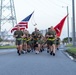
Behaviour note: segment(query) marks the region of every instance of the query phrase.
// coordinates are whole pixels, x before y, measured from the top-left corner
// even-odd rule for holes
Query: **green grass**
[[[76,53],[76,48],[72,48],[68,49],[68,51],[72,53]]]
[[[65,51],[67,52],[76,59],[76,47],[72,47],[67,50]]]
[[[76,47],[72,47],[74,46],[72,44],[68,44],[65,46],[70,48],[66,51],[73,53],[76,53]]]
[[[0,49],[5,49],[16,48],[16,46],[0,46]]]
[[[66,47],[72,47],[74,45],[70,44],[67,44]]]

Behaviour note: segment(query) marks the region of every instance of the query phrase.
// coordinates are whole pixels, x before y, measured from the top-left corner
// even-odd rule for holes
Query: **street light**
[[[69,16],[67,16],[67,33],[68,31],[67,35],[68,33],[68,43],[70,43],[69,32]],[[67,14],[68,15],[69,14],[68,10],[68,6],[65,7],[65,6],[61,6],[66,8]]]

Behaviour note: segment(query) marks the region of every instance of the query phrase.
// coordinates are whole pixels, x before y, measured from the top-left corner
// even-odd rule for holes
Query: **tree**
[[[63,42],[68,43],[68,37],[67,37],[63,39]],[[72,38],[70,36],[69,38],[70,42],[72,42]]]

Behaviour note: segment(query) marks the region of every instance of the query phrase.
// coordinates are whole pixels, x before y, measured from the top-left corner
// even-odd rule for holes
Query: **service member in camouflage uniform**
[[[31,47],[32,43],[31,38],[32,40],[31,34],[28,34],[27,41],[27,52],[30,52],[32,50]]]
[[[39,34],[38,32],[38,46],[39,52],[42,52],[43,50],[43,46],[44,40],[43,42],[43,37],[42,32],[41,34],[39,30],[38,29]]]
[[[39,39],[38,37],[40,34],[37,28],[36,27],[34,32],[32,32],[33,44],[34,49],[36,53],[37,54],[38,54],[40,50],[39,47],[39,41],[38,43]]]
[[[59,50],[60,43],[60,39],[57,35],[56,40],[56,49]]]
[[[23,33],[24,34],[23,37],[23,48],[25,52],[25,53],[30,52],[31,48],[30,44],[31,46],[31,38],[29,32],[30,31],[24,30]]]
[[[23,49],[25,52],[26,54],[27,52],[27,37],[28,33],[27,30],[23,30]]]
[[[48,37],[47,42],[48,46],[49,44],[50,54],[51,55],[55,56],[55,46],[56,40],[55,42],[56,38],[56,32],[53,27],[52,25],[50,28],[50,30],[47,34]]]
[[[47,53],[49,53],[49,48],[48,37],[49,37],[48,33],[50,32],[50,28],[48,28],[48,30],[45,35],[46,42],[44,43],[47,44]]]
[[[20,56],[21,55],[22,49],[22,45],[23,41],[22,43],[23,32],[21,31],[19,26],[18,26],[16,31],[14,32],[14,36],[16,39],[16,44],[17,52]]]

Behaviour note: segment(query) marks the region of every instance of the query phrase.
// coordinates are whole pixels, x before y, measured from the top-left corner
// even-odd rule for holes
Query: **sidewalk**
[[[66,51],[64,51],[62,52],[72,60],[76,62],[76,59]],[[66,48],[63,50],[67,50],[72,48],[74,47],[69,47],[65,46],[64,48]]]

